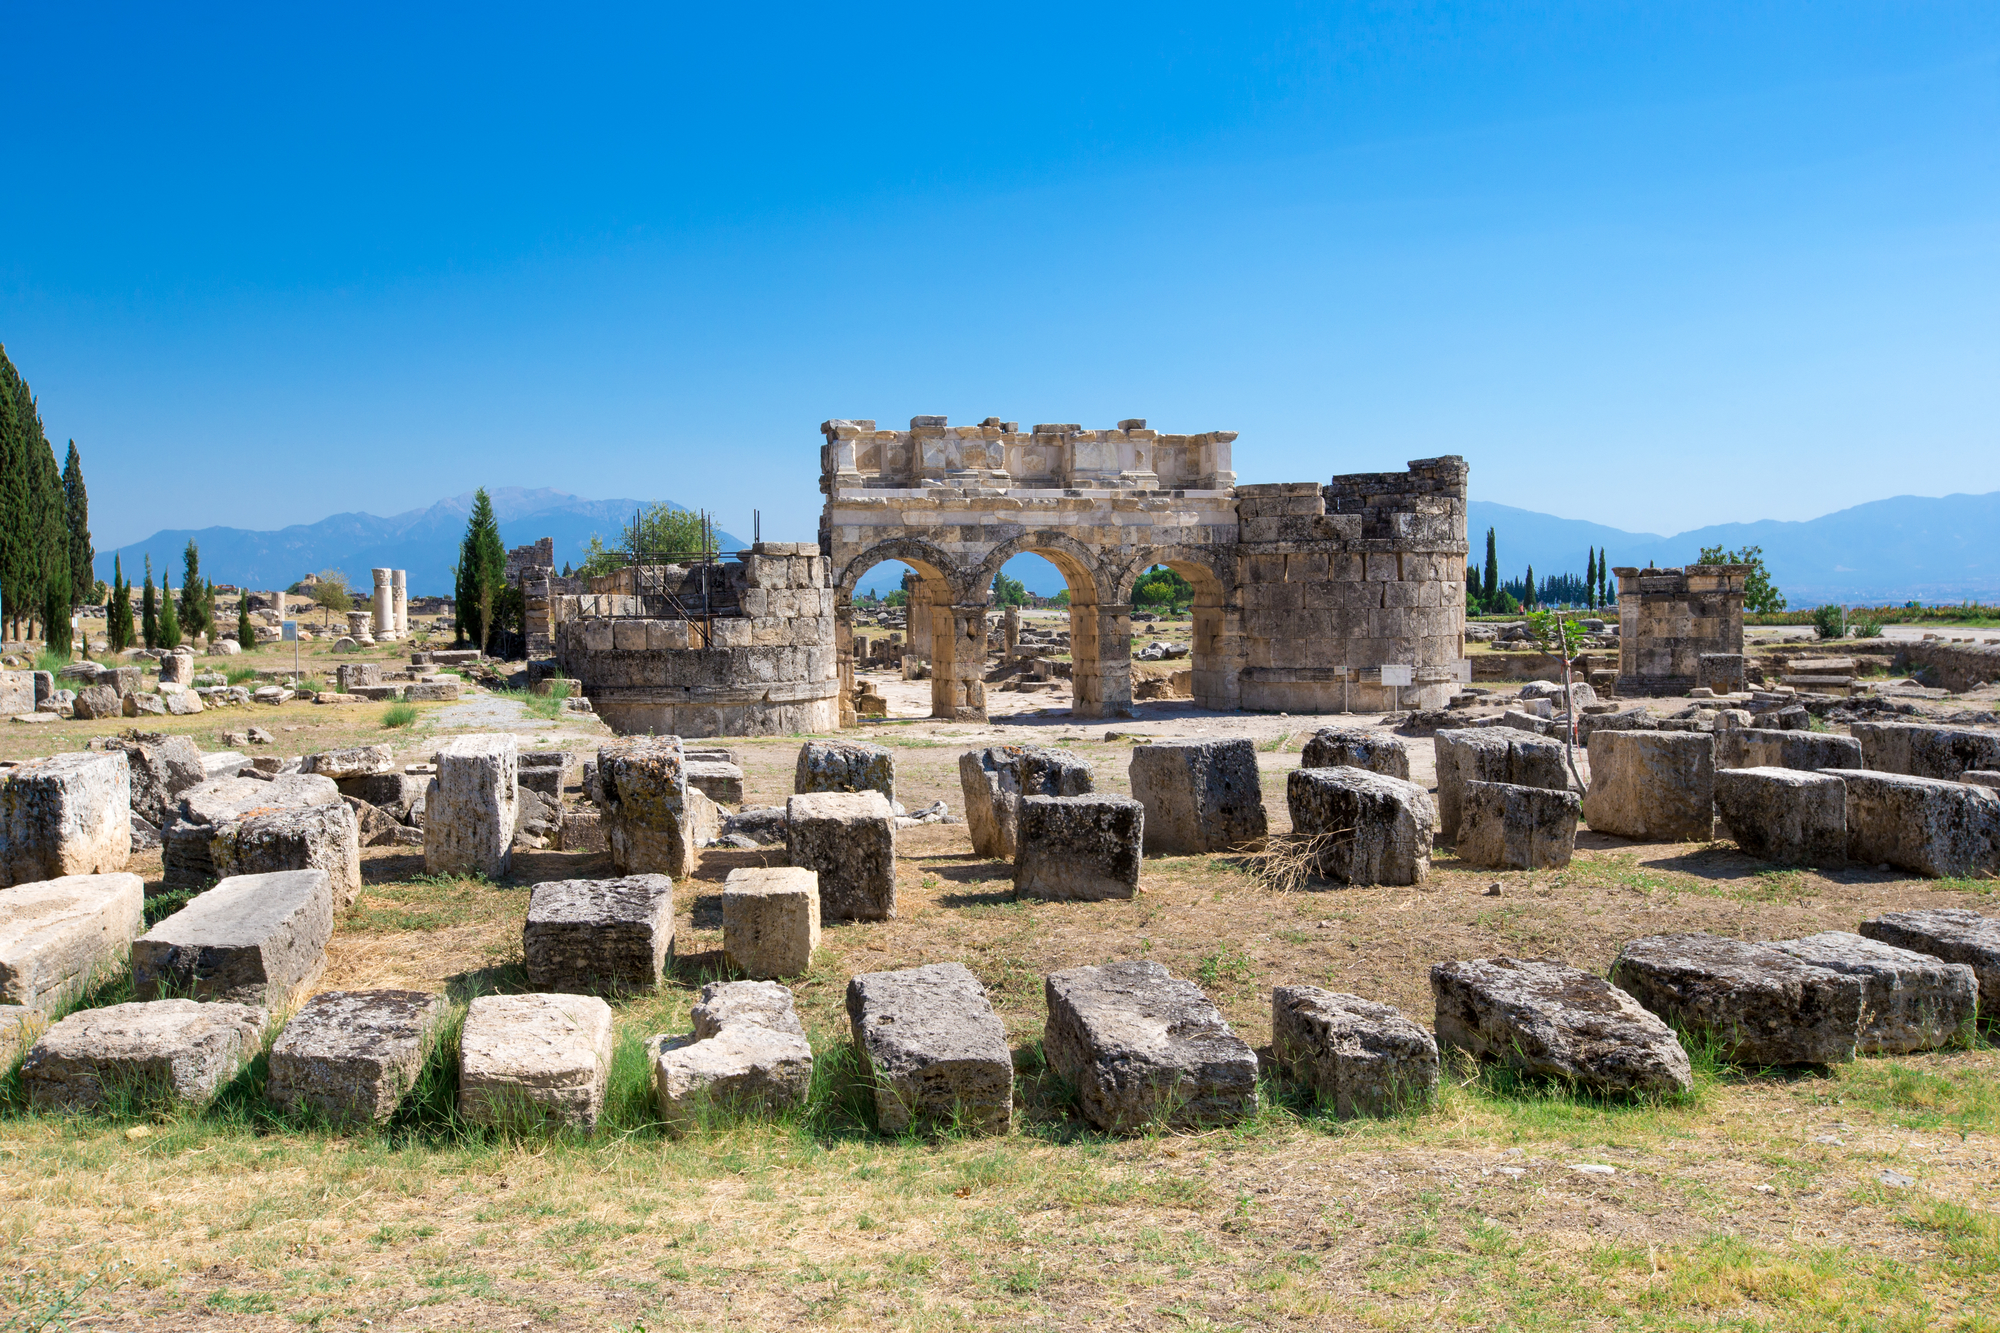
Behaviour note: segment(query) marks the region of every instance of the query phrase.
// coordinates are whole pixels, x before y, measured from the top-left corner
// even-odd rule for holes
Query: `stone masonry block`
[[[74,1012],[49,1028],[32,1046],[20,1070],[31,1107],[47,1114],[154,1106],[206,1104],[256,1051],[269,1016],[263,1008],[235,1003],[200,1003],[183,998],[119,1004]]]
[[[127,757],[121,752],[77,752],[30,760],[15,767],[0,784],[0,886],[56,879],[72,875],[115,873],[124,870],[131,853],[131,783]]]
[[[1014,883],[1016,896],[1059,901],[1094,901],[1133,898],[1138,891],[1146,810],[1138,801],[1106,793],[1071,796],[1027,796],[1020,800]]]
[[[1144,830],[1146,852],[1156,855],[1185,855],[1261,846],[1267,830],[1255,749],[1249,739],[1150,743],[1134,748],[1128,769],[1132,796],[1145,807]]]
[[[768,980],[707,983],[692,1010],[694,1034],[678,1038],[657,1036],[648,1044],[652,1055],[655,1098],[662,1120],[678,1130],[717,1115],[771,1114],[803,1103],[810,1088],[814,1058],[788,989]]]
[[[459,1113],[472,1123],[520,1129],[556,1124],[591,1131],[602,1113],[614,1043],[612,1014],[607,1002],[593,995],[531,993],[478,996],[469,1005],[461,1035]]]
[[[1967,770],[2000,769],[2000,731],[1981,728],[1943,726],[1925,723],[1883,722],[1857,722],[1850,727],[1862,750],[1862,767],[1870,770],[1958,782]]]
[[[1333,881],[1354,884],[1418,884],[1428,875],[1436,814],[1430,794],[1416,784],[1350,767],[1297,770],[1288,775],[1287,800],[1295,837],[1323,839],[1314,857],[1314,873]]]
[[[308,755],[300,771],[318,774],[338,783],[344,779],[359,778],[395,772],[396,768],[392,747],[385,744],[352,747]]]
[[[2000,1017],[2000,917],[1988,917],[1967,909],[1939,908],[1887,913],[1860,924],[1859,933],[1867,938],[1949,962],[1969,965],[1975,973],[1982,1015],[1989,1019]]]
[[[1788,767],[1745,767],[1723,769],[1716,772],[1715,803],[1719,818],[1745,854],[1775,863],[1794,865],[1838,865],[1847,858],[1846,785],[1830,773],[1808,772]]]
[[[1613,964],[1610,978],[1652,1012],[1683,1029],[1717,1039],[1729,1059],[1751,1065],[1824,1064],[1851,1059],[1857,1048],[1862,1014],[1862,984],[1855,976],[1814,966],[1777,948],[1704,933],[1651,936],[1628,943]]]
[[[1859,769],[1863,767],[1861,744],[1852,737],[1793,730],[1742,727],[1719,729],[1715,734],[1717,770],[1756,768],[1779,768],[1808,771],[1832,768]]]
[[[697,761],[690,759],[684,764],[688,785],[701,791],[718,805],[737,806],[743,803],[743,772],[735,763],[715,761]]]
[[[787,846],[791,865],[817,873],[823,921],[892,919],[895,914],[895,819],[888,801],[878,790],[856,792],[824,792],[790,797],[787,803]]]
[[[696,850],[694,822],[680,741],[675,737],[626,737],[599,749],[596,773],[602,797],[603,825],[615,869],[622,874],[654,873],[682,879],[694,871]]]
[[[900,971],[857,975],[850,982],[845,996],[855,1047],[874,1086],[878,1129],[894,1134],[915,1126],[953,1128],[975,1133],[1006,1134],[1011,1122],[1013,1066],[1004,1026],[995,1014],[983,986],[964,966],[953,961]]]
[[[436,775],[426,788],[423,828],[426,871],[433,874],[482,874],[493,880],[503,877],[510,871],[513,834],[518,818],[518,745],[512,734],[462,736],[446,742],[434,755]]]
[[[321,974],[332,929],[333,908],[329,877],[318,869],[229,877],[150,929],[133,944],[131,956],[134,990],[143,999],[190,992],[197,998],[283,1008]]]
[[[1857,977],[1862,985],[1858,1051],[1865,1055],[1902,1054],[1938,1048],[1967,1031],[1976,1014],[1979,995],[1978,979],[1971,965],[1944,961],[1925,953],[1892,946],[1852,933],[1835,931],[1775,942],[1770,946],[1813,966]]]
[[[1392,734],[1356,728],[1327,727],[1319,730],[1306,744],[1301,753],[1300,767],[1308,768],[1353,767],[1405,780],[1410,778],[1409,750],[1402,738]]]
[[[1312,1088],[1320,1103],[1342,1118],[1383,1115],[1428,1105],[1435,1095],[1439,1071],[1438,1047],[1429,1032],[1390,1006],[1309,986],[1274,987],[1272,1051],[1278,1065],[1296,1082]]]
[[[1027,795],[1060,796],[1082,795],[1093,790],[1093,775],[1087,760],[1066,750],[1009,745],[989,747],[960,755],[959,771],[968,831],[977,855],[1012,861],[1015,855],[1020,799]]]
[[[164,827],[172,815],[177,797],[208,780],[209,774],[202,754],[189,737],[171,736],[140,741],[116,739],[107,742],[108,748],[122,751],[126,757],[130,776],[132,812],[157,828]]]
[[[387,1121],[416,1082],[443,1009],[441,996],[414,990],[386,989],[365,991],[328,991],[314,996],[286,1026],[270,1050],[265,1099],[287,1115],[316,1118],[339,1127],[358,1127]]]
[[[730,870],[722,895],[723,944],[729,966],[756,980],[795,976],[807,971],[820,939],[820,892],[816,872],[798,867],[745,868]]]
[[[49,1008],[80,994],[94,979],[123,966],[133,940],[144,930],[144,885],[137,875],[123,873],[75,876],[17,885],[0,891],[0,1004]]]
[[[1534,1077],[1555,1079],[1605,1093],[1683,1093],[1692,1087],[1690,1061],[1672,1030],[1631,995],[1603,979],[1561,963],[1501,957],[1436,964],[1430,971],[1436,1009],[1435,1030],[1439,1045],[1459,1048],[1476,1060],[1501,1062]]]
[[[220,827],[210,841],[211,857],[219,878],[298,870],[317,869],[327,873],[336,912],[351,908],[361,889],[359,822],[353,808],[343,804],[276,809],[256,814]]]
[[[673,881],[664,875],[642,874],[607,880],[574,879],[539,883],[533,891],[523,931],[523,951],[529,984],[542,991],[580,993],[642,991],[657,986],[672,947],[674,928]]]
[[[1464,786],[1472,780],[1562,790],[1570,788],[1571,780],[1560,741],[1500,728],[1441,730],[1434,737],[1438,780],[1437,805],[1440,818],[1438,836],[1448,842],[1457,839]]]
[[[1591,784],[1583,802],[1583,816],[1594,832],[1647,841],[1705,841],[1713,836],[1715,777],[1713,737],[1705,732],[1610,731],[1593,733],[1589,745]]]
[[[1464,784],[1456,852],[1460,860],[1473,867],[1526,870],[1567,866],[1571,862],[1581,803],[1575,792],[1501,783],[1471,782]]]
[[[879,791],[889,803],[895,801],[893,753],[885,747],[864,743],[809,741],[801,746],[795,770],[795,793]]]
[[[1884,864],[1932,878],[1974,875],[2000,871],[2000,792],[1970,784],[1867,770],[1827,770],[1846,786],[1847,859],[1864,864]]]

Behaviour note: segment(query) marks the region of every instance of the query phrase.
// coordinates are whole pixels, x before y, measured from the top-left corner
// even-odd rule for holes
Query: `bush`
[[[1858,639],[1867,639],[1878,638],[1883,635],[1883,627],[1882,622],[1875,620],[1864,620],[1854,624],[1851,629],[1852,636]]]
[[[1812,621],[1818,640],[1836,640],[1844,637],[1846,632],[1845,613],[1843,608],[1834,604],[1826,604],[1815,609],[1812,614]]]
[[[384,712],[381,724],[384,729],[392,729],[410,726],[417,720],[418,711],[414,705],[407,702],[397,702],[390,705]]]

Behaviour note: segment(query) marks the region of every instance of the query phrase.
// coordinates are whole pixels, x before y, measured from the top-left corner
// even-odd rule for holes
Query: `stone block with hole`
[[[1287,800],[1295,839],[1311,841],[1312,874],[1340,883],[1410,885],[1421,883],[1429,873],[1436,808],[1428,791],[1413,783],[1350,767],[1293,770],[1287,778]]]
[[[417,1082],[443,1010],[442,996],[403,988],[359,991],[326,991],[312,997],[287,1024],[270,1049],[265,1098],[284,1114],[313,1118],[338,1127],[359,1127],[386,1122]]]
[[[602,998],[577,994],[482,995],[470,1002],[462,1029],[460,1051],[459,1113],[471,1123],[515,1129],[561,1126],[593,1131],[602,1114],[614,1044],[612,1011]]]
[[[816,872],[802,867],[741,868],[730,870],[722,894],[723,947],[729,966],[756,980],[800,975],[808,969],[821,937],[820,891]]]
[[[816,872],[820,892],[822,921],[887,920],[895,916],[895,818],[888,800],[877,790],[855,792],[826,792],[788,797],[786,827],[788,858],[792,866]]]
[[[252,1004],[282,1010],[322,973],[334,914],[330,880],[323,870],[310,869],[229,877],[159,922],[132,944],[131,959],[134,990],[143,1000],[161,996],[192,996],[199,999]]]
[[[1095,901],[1132,898],[1138,893],[1144,831],[1149,824],[1147,811],[1138,801],[1106,793],[1072,796],[1026,796],[1020,801],[1013,887],[1017,896],[1057,901]]]
[[[530,986],[547,992],[611,993],[649,990],[658,984],[672,948],[674,929],[673,881],[665,875],[643,874],[609,879],[576,879],[542,882],[533,889],[523,931],[524,964]]]
[[[1292,1080],[1312,1090],[1320,1104],[1342,1118],[1386,1115],[1427,1106],[1435,1095],[1439,1070],[1437,1045],[1429,1032],[1390,1006],[1311,986],[1274,987],[1272,1050],[1277,1064]]]
[[[973,1133],[1005,1134],[1011,1123],[1013,1065],[1004,1027],[993,1010],[984,987],[963,965],[953,962],[853,977],[845,997],[855,1048],[874,1087],[878,1129],[895,1134],[914,1127],[950,1129]]]
[[[1574,791],[1475,781],[1464,784],[1455,852],[1461,861],[1472,867],[1509,870],[1528,870],[1566,867],[1572,859],[1581,803]]]

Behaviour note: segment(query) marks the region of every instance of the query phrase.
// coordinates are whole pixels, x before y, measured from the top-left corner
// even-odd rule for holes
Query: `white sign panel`
[[[1380,668],[1382,684],[1386,686],[1407,686],[1413,684],[1413,668],[1409,665],[1385,665]]]
[[[296,620],[281,621],[281,641],[288,642],[298,642],[298,624]]]
[[[1454,677],[1459,681],[1469,683],[1472,679],[1472,662],[1468,659],[1462,659],[1454,664]]]

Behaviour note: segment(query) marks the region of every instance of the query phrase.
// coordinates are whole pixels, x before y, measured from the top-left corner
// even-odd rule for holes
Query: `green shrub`
[[[385,730],[410,726],[417,720],[418,711],[412,703],[398,701],[384,711],[381,724]]]
[[[1826,604],[1814,609],[1812,616],[1812,621],[1818,640],[1836,640],[1844,637],[1846,632],[1845,612],[1843,608],[1834,604]]]

